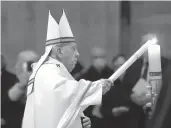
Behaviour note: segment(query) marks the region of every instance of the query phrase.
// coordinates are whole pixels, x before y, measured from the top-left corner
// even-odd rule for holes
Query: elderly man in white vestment
[[[79,56],[77,49],[76,43],[65,14],[64,9],[60,20],[58,24],[51,15],[49,10],[49,18],[48,22],[46,43],[45,52],[38,62],[33,65],[33,72],[30,77],[27,89],[27,100],[23,120],[22,128],[82,128],[81,117],[84,117],[83,111],[90,105],[97,105],[101,103],[102,98],[102,94],[105,94],[111,88],[112,82],[106,79],[102,79],[94,82],[84,80],[76,81],[70,74],[76,63]],[[88,128],[91,126],[86,126]]]

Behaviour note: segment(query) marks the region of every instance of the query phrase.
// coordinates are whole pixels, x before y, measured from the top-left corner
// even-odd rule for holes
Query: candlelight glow
[[[150,40],[151,42],[151,44],[157,44],[158,41],[156,37],[155,37]]]
[[[140,49],[133,54],[121,67],[108,79],[111,80],[113,82],[122,74],[135,62],[138,58],[142,56],[142,54],[144,54],[148,48],[148,47],[153,45],[157,45],[157,38],[151,38],[151,39],[146,42],[146,43],[142,45]]]

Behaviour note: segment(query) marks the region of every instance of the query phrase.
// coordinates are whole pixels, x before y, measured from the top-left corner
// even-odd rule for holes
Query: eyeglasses
[[[106,57],[104,56],[94,56],[91,58],[96,59],[100,58],[104,59]]]

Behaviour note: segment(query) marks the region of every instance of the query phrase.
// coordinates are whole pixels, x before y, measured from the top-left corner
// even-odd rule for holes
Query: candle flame
[[[151,40],[148,40],[152,43],[150,44],[157,44],[158,41],[156,37],[152,38]]]

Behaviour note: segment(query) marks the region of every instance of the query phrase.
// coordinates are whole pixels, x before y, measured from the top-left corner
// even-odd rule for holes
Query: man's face
[[[98,47],[94,47],[93,49],[92,47],[92,65],[98,70],[102,70],[106,65],[107,64],[106,59],[105,52],[103,48]]]
[[[104,55],[95,55],[97,56],[93,56],[93,62],[92,63],[95,68],[99,70],[103,69],[106,65],[106,63],[107,63]]]
[[[122,66],[125,62],[126,61],[124,57],[120,56],[120,57],[116,59],[116,60],[113,64],[114,71],[115,71]]]
[[[71,72],[74,68],[77,62],[79,55],[77,48],[77,47],[76,43],[72,42],[71,43],[67,45],[62,48],[62,55],[61,60],[64,65],[65,65],[69,72]]]

